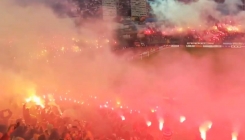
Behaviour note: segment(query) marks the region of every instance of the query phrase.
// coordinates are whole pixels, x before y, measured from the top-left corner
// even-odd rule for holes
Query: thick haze
[[[80,94],[92,95],[98,97],[98,103],[108,100],[120,100],[123,106],[125,104],[134,109],[149,110],[156,106],[160,106],[159,112],[162,113],[169,111],[177,115],[184,115],[195,120],[202,121],[208,119],[228,118],[233,122],[243,122],[245,117],[243,112],[239,110],[244,104],[245,100],[244,93],[244,83],[245,79],[244,74],[245,65],[243,61],[245,52],[242,50],[230,49],[214,50],[206,50],[200,49],[188,51],[184,49],[174,48],[169,48],[147,62],[137,63],[126,61],[120,57],[118,57],[105,45],[99,49],[87,49],[94,45],[101,32],[106,32],[109,37],[111,34],[109,27],[113,24],[100,21],[89,22],[81,28],[75,27],[73,20],[66,18],[57,18],[56,14],[47,6],[42,4],[28,5],[22,6],[11,0],[0,0],[0,7],[0,75],[1,79],[0,84],[1,94],[4,101],[5,105],[9,105],[9,101],[22,101],[32,93],[43,94],[42,91],[55,92],[63,95],[70,89],[70,95],[77,99],[79,98]],[[171,109],[167,105],[165,98],[169,96],[176,98]],[[76,39],[87,40],[88,44],[84,44],[77,48],[75,41]],[[170,18],[178,17],[182,19],[182,22],[186,22],[183,15],[174,15]],[[193,15],[194,20],[198,23],[199,17]]]
[[[238,5],[242,5],[242,4],[241,0],[226,0],[225,3],[219,4],[221,3],[217,3],[213,0],[199,0],[186,4],[182,2],[180,2],[176,0],[156,0],[156,2],[150,4],[153,10],[153,13],[156,14],[157,18],[161,20],[165,20],[171,23],[176,26],[183,27],[193,27],[197,29],[203,28],[210,27],[208,20],[211,16],[215,19],[219,21],[223,21],[226,20],[229,15],[232,15],[232,20],[234,19],[238,25],[242,25],[244,30],[245,17],[245,13],[238,9]]]

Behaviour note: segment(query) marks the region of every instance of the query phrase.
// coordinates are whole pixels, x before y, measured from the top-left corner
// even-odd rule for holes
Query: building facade
[[[112,20],[116,18],[117,16],[117,0],[102,0],[102,5],[103,19],[106,20]]]
[[[131,0],[131,16],[138,17],[147,16],[148,14],[147,1],[145,0]]]

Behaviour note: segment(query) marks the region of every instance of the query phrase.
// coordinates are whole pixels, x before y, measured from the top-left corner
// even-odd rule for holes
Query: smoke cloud
[[[128,106],[133,109],[142,110],[142,113],[158,106],[159,115],[166,113],[177,115],[185,115],[187,119],[191,119],[197,123],[209,119],[217,120],[221,118],[225,118],[231,121],[237,120],[242,123],[244,120],[244,114],[240,109],[245,101],[243,93],[245,91],[244,86],[244,50],[238,49],[200,49],[188,50],[180,48],[168,48],[155,56],[145,61],[136,62],[126,61],[111,51],[110,47],[106,42],[113,39],[112,28],[114,24],[101,21],[88,21],[81,27],[77,27],[72,19],[68,18],[58,18],[52,9],[42,4],[38,4],[26,6],[21,6],[12,0],[1,0],[0,3],[0,75],[1,79],[0,84],[1,98],[4,108],[10,104],[5,101],[14,102],[23,102],[25,98],[32,94],[46,94],[44,91],[66,96],[68,91],[70,96],[77,99],[82,95],[95,96],[99,97],[95,102],[99,103],[110,100],[114,101],[119,100],[123,106]],[[177,25],[186,24],[199,24],[204,11],[213,13],[216,3],[208,1],[205,2],[201,1],[188,5],[184,5],[175,1],[163,1],[162,3],[167,4],[165,12],[161,12],[161,8],[156,6],[155,11],[160,18],[161,15]],[[104,46],[98,46],[96,42],[103,42]],[[175,98],[169,106],[169,98]],[[75,40],[83,40],[83,43],[79,43]],[[221,12],[215,12],[218,16]],[[203,9],[202,4],[206,6]],[[169,8],[174,5],[175,8]],[[103,39],[101,35],[105,36]]]
[[[237,23],[242,25],[243,22],[244,24],[244,20],[240,17],[244,15],[244,11],[243,13],[238,7],[242,4],[241,0],[227,0],[223,3],[216,3],[215,1],[211,0],[200,0],[191,2],[187,4],[176,0],[158,0],[156,1],[151,3],[151,7],[153,11],[156,15],[159,20],[163,20],[169,22],[174,25],[176,26],[183,27],[191,27],[197,29],[210,27],[209,23],[210,17],[217,20],[221,22],[228,19],[234,19]]]
[[[51,8],[41,3],[30,4],[24,6],[14,1],[5,0],[1,2],[1,23],[0,43],[1,53],[0,57],[1,67],[1,74],[8,79],[10,84],[12,79],[20,87],[24,89],[26,87],[21,85],[27,81],[35,85],[35,90],[42,90],[42,88],[53,91],[56,90],[63,85],[65,90],[70,90],[71,86],[79,86],[85,84],[88,88],[92,88],[86,84],[90,83],[84,79],[95,80],[95,86],[96,84],[96,79],[100,78],[92,75],[100,72],[97,67],[102,67],[103,60],[99,58],[108,57],[104,59],[110,59],[111,55],[106,47],[103,49],[105,52],[100,55],[93,51],[97,46],[96,40],[101,41],[99,38],[103,32],[105,32],[104,37],[110,37],[111,29],[112,24],[93,21],[87,21],[83,28],[76,27],[73,19],[67,18],[58,18]],[[77,40],[84,40],[82,41],[88,44],[79,46]],[[25,95],[26,93],[22,91],[14,93]],[[15,90],[9,83],[9,90]],[[6,81],[2,81],[6,86]],[[106,38],[102,41],[106,42]],[[24,97],[18,96],[20,98]]]

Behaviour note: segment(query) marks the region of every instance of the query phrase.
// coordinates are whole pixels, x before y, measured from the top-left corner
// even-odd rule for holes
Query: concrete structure
[[[115,18],[116,16],[117,18],[117,1],[115,0],[102,0],[102,5],[103,15],[103,19],[106,20],[111,20]]]
[[[131,0],[131,16],[141,17],[143,16],[147,16],[148,13],[147,10],[148,12],[147,7],[147,1],[145,0]]]

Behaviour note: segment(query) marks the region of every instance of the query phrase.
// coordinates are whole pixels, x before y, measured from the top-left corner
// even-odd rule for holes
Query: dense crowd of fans
[[[101,108],[97,111],[99,115],[92,115],[89,120],[75,119],[72,117],[65,116],[64,115],[65,111],[61,112],[57,106],[47,106],[44,108],[35,105],[28,108],[24,103],[22,113],[22,118],[14,119],[13,114],[9,109],[1,111],[0,121],[0,140],[58,140],[62,139],[67,140],[154,140],[153,136],[150,134],[146,124],[144,123],[140,123],[136,120],[140,120],[138,116],[138,112],[132,115],[130,115],[124,112],[125,116],[120,116],[114,111],[110,109]],[[125,117],[129,120],[137,119],[132,122],[133,121],[126,121]],[[172,133],[168,136],[171,137]],[[92,118],[95,118],[95,122]],[[77,112],[74,113],[78,114]]]

